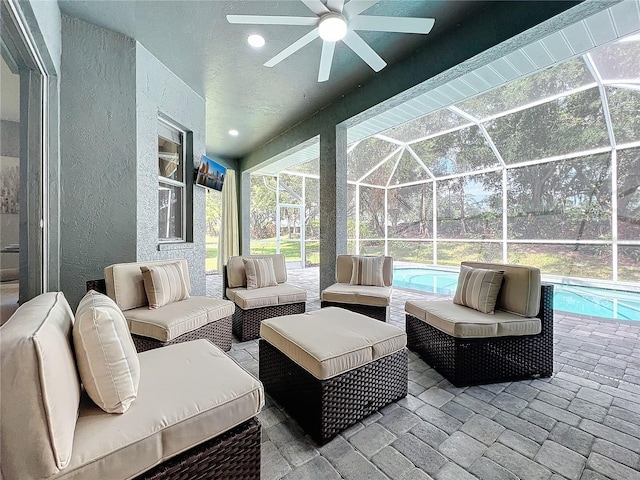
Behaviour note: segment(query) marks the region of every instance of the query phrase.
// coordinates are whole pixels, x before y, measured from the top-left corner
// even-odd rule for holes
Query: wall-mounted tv
[[[222,190],[223,185],[227,169],[204,155],[199,166],[195,168],[195,184],[204,187],[220,191]]]

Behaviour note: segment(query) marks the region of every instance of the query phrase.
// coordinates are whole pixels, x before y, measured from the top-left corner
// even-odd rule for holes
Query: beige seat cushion
[[[179,336],[192,331],[214,321],[233,315],[235,307],[232,301],[205,297],[193,296],[188,299],[166,305],[157,309],[150,309],[146,306],[129,310],[123,312],[132,334],[153,338],[164,342],[172,340]]]
[[[245,288],[236,288],[234,289],[228,288],[226,292],[228,298],[235,302],[241,309],[246,310],[257,308],[303,302],[306,302],[306,290],[295,286],[284,283],[276,286],[249,290]]]
[[[373,286],[351,285],[348,283],[336,283],[322,291],[321,297],[323,301],[339,303],[368,305],[369,306],[380,306],[384,307],[390,305],[392,293],[392,287],[381,287]]]
[[[91,290],[81,300],[77,309],[73,331],[73,337],[78,369],[86,391],[93,401],[107,413],[124,413],[136,398],[140,375],[140,366],[136,349],[134,345],[124,316],[113,300],[107,296]]]
[[[218,435],[255,416],[264,404],[264,395],[261,383],[240,367],[222,351],[206,340],[202,339],[152,350],[140,354],[141,374],[138,397],[129,410],[123,415],[108,415],[89,402],[82,404],[76,430],[71,463],[68,468],[55,478],[76,479],[119,479],[130,478],[175,455]]]
[[[68,466],[71,461],[74,433],[80,400],[80,380],[78,376],[72,346],[73,314],[63,294],[58,292],[42,294],[20,306],[13,316],[0,329],[0,415],[2,427],[0,431],[0,449],[2,456],[0,477],[7,479],[47,478]]]
[[[461,305],[453,304],[449,299],[439,301],[406,301],[404,310],[411,315],[426,322],[451,336],[461,338],[480,338],[522,335],[534,335],[541,333],[541,323],[539,318],[528,318],[502,311],[496,310],[492,316]]]
[[[317,378],[322,380],[330,378],[401,350],[406,346],[406,334],[402,329],[357,313],[335,307],[330,307],[308,313],[271,318],[261,323],[260,332],[261,337]]]
[[[278,284],[285,283],[287,280],[287,273],[285,256],[281,254],[274,254],[270,255],[258,255],[236,256],[229,257],[227,264],[227,280],[229,288],[237,288],[246,287],[247,283],[244,259],[270,258],[273,263],[275,276]]]
[[[148,304],[141,267],[146,266],[161,265],[177,262],[181,264],[188,293],[191,293],[191,287],[187,259],[175,259],[173,260],[167,260],[116,264],[106,267],[104,271],[107,295],[113,299],[123,311],[147,305]]]

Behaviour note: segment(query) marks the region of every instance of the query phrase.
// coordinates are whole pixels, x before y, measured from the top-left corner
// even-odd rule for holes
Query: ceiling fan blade
[[[376,4],[381,0],[350,0],[345,6],[343,10],[343,14],[348,18],[352,18]]]
[[[373,70],[377,72],[383,69],[387,64],[358,34],[351,30],[349,30],[342,41],[366,62]]]
[[[309,43],[319,36],[317,27],[310,32],[305,35],[299,39],[291,45],[283,50],[264,64],[264,66],[270,67],[274,66]]]
[[[326,5],[328,9],[334,12],[342,13],[345,1],[346,0],[327,0],[327,5]]]
[[[318,17],[305,17],[283,16],[273,16],[251,15],[227,15],[228,22],[234,24],[247,24],[270,25],[295,25],[314,26],[318,24]]]
[[[329,13],[329,9],[324,5],[321,0],[301,0],[312,12],[319,16],[324,14]]]
[[[350,27],[355,30],[365,30],[387,32],[427,34],[432,30],[435,20],[431,18],[390,17],[382,16],[355,16],[349,23]]]
[[[331,67],[335,49],[336,42],[323,41],[323,45],[320,63],[318,78],[318,82],[323,82],[329,79]]]

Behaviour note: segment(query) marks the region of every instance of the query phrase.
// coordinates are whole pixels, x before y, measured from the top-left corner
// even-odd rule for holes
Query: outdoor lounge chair
[[[393,269],[393,258],[389,256],[379,257],[362,257],[350,255],[338,255],[336,263],[336,282],[321,292],[321,307],[339,307],[386,322],[389,316],[389,311],[392,293]],[[372,260],[379,259],[382,263],[378,281],[363,281],[363,276],[356,273],[354,278],[354,263],[362,258]]]
[[[429,301],[409,301],[405,303],[407,340],[408,348],[418,353],[426,362],[458,387],[477,384],[500,382],[526,378],[551,376],[553,369],[553,285],[541,284],[539,269],[525,266],[472,262],[463,262],[462,267],[504,272],[502,283],[498,290],[494,313],[485,313],[449,300]],[[464,288],[473,289],[480,286],[467,284]],[[462,289],[459,281],[457,293]]]
[[[306,309],[306,290],[287,283],[287,273],[285,256],[281,254],[271,255],[250,255],[230,257],[223,273],[223,298],[227,298],[235,303],[235,309],[232,322],[233,334],[241,341],[245,341],[258,338],[260,329],[260,321],[278,316],[304,313]],[[272,264],[273,274],[273,280],[269,286],[257,286],[249,285],[245,265],[245,260],[251,261],[257,259],[265,259]]]

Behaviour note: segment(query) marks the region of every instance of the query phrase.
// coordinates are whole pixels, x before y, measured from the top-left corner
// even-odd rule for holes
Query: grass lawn
[[[217,271],[218,243],[218,238],[216,237],[206,236],[206,255],[205,268],[207,272],[212,271]]]
[[[285,241],[281,240],[280,247],[280,253],[284,255],[287,261],[292,262],[297,261],[301,261],[300,243],[296,241],[295,242]],[[276,240],[275,239],[257,240],[251,240],[251,254],[261,255],[264,254],[276,254]],[[306,241],[306,260],[312,264],[319,264],[319,241]]]
[[[218,237],[207,236],[206,241],[206,271],[216,271],[217,267],[218,245]],[[255,254],[259,255],[266,254],[276,254],[276,240],[276,238],[264,240],[251,240],[251,254]],[[280,252],[285,256],[287,261],[293,262],[301,260],[300,247],[299,242],[293,242],[281,241]],[[319,241],[306,241],[306,255],[307,261],[315,265],[319,264]]]
[[[612,275],[608,251],[598,252],[587,247],[576,251],[571,246],[549,245],[520,245],[509,245],[509,262],[539,267],[544,274],[610,280]],[[462,260],[492,262],[502,262],[502,248],[500,244],[479,243],[438,242],[438,265],[458,266]],[[389,254],[397,261],[431,264],[433,260],[431,242],[389,241]],[[251,254],[276,254],[276,239],[251,240]],[[296,241],[281,240],[280,251],[291,262],[300,261],[300,244]],[[206,266],[207,271],[215,271],[217,263],[217,238],[207,237],[206,249],[207,253]],[[319,265],[319,241],[306,241],[306,252],[307,262],[314,265]],[[620,281],[638,281],[638,270],[625,266],[620,267]],[[379,254],[380,244],[361,240],[361,254]],[[350,247],[351,252],[355,246]]]

